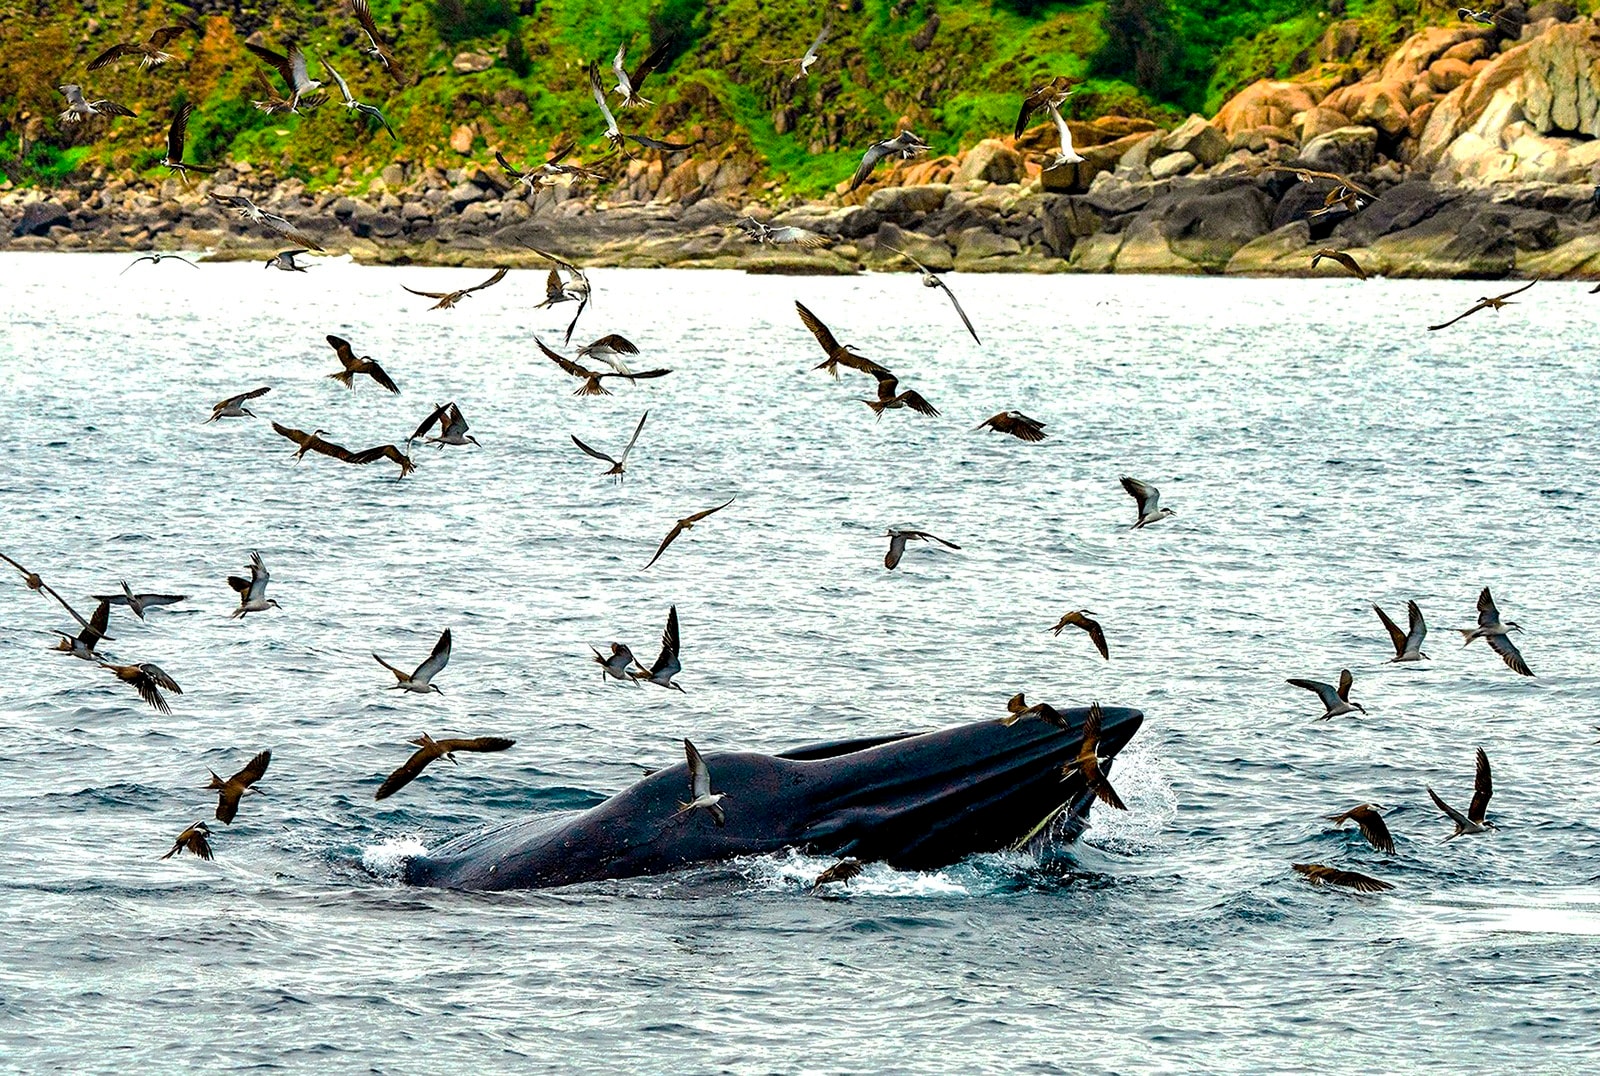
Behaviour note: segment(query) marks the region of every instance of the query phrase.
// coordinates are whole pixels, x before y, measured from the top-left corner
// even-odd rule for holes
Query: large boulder
[[[1327,91],[1318,84],[1269,80],[1261,80],[1245,88],[1224,104],[1212,122],[1229,139],[1240,132],[1259,127],[1288,127],[1294,115],[1320,104]]]
[[[882,188],[872,192],[865,204],[866,208],[882,215],[884,219],[899,222],[903,222],[914,217],[938,211],[943,205],[950,191],[949,185],[929,184],[925,185]]]
[[[1335,233],[1350,245],[1368,246],[1381,236],[1411,228],[1428,219],[1460,197],[1459,192],[1421,180],[1411,180],[1397,185],[1382,193],[1377,200],[1356,215],[1341,223]]]
[[[1191,115],[1184,123],[1167,135],[1162,142],[1162,149],[1168,153],[1190,153],[1203,167],[1210,167],[1219,163],[1228,151],[1230,137],[1198,115]]]
[[[13,237],[36,236],[46,236],[52,227],[70,225],[70,215],[64,207],[54,201],[36,201],[25,206],[22,217],[13,227],[12,232]]]
[[[984,139],[966,153],[956,173],[957,184],[979,181],[1002,184],[1020,182],[1025,178],[1026,171],[1021,154],[995,139]]]
[[[1331,94],[1324,102],[1325,106],[1339,111],[1351,117],[1353,121],[1375,127],[1391,137],[1397,137],[1405,132],[1408,126],[1408,108],[1409,84],[1398,79],[1381,79],[1346,87]]]
[[[1267,201],[1263,193],[1252,184],[1242,183],[1234,187],[1197,195],[1186,192],[1174,195],[1171,204],[1163,214],[1161,230],[1176,255],[1207,269],[1218,270],[1223,268],[1241,247],[1269,232],[1270,222]]]
[[[1371,167],[1376,154],[1377,134],[1372,127],[1351,125],[1322,134],[1308,142],[1299,152],[1298,161],[1308,168],[1345,174],[1363,172]]]
[[[1529,45],[1522,112],[1539,134],[1563,133],[1600,137],[1600,27],[1587,23],[1554,26]]]
[[[1316,106],[1295,116],[1293,121],[1295,132],[1301,145],[1329,132],[1350,126],[1351,122],[1348,116],[1338,110],[1322,106]]]

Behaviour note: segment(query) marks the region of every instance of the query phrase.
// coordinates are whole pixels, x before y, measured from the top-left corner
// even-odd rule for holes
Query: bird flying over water
[[[443,293],[416,290],[403,285],[403,290],[421,296],[438,300],[430,310],[451,309],[458,302],[473,293],[490,287],[500,282],[507,275],[508,269],[502,266],[490,278],[475,286]]]
[[[121,665],[100,661],[99,666],[112,672],[118,679],[134,688],[145,702],[160,713],[169,714],[171,709],[159,690],[163,688],[177,694],[183,694],[182,690],[175,681],[158,666],[151,663],[142,663],[130,665]]]
[[[111,605],[126,605],[140,621],[145,619],[144,613],[147,608],[166,606],[186,600],[186,596],[181,594],[133,593],[125,580],[121,582],[122,593],[114,595],[98,595],[94,596],[97,601],[103,601]]]
[[[632,436],[619,457],[615,458],[591,448],[575,435],[571,435],[572,440],[578,448],[591,457],[611,464],[611,468],[603,475],[613,476],[618,483],[624,478],[626,461],[638,438],[649,412],[647,409],[642,416]]]
[[[853,857],[845,857],[819,874],[811,887],[812,892],[816,892],[826,885],[831,884],[847,885],[849,881],[860,875],[864,869],[861,861]]]
[[[645,570],[655,563],[666,549],[670,545],[683,533],[689,530],[697,523],[725,508],[733,502],[735,498],[731,497],[722,504],[678,520],[672,529],[662,541],[650,562],[645,565]]]
[[[1097,701],[1090,705],[1083,725],[1080,751],[1076,758],[1066,764],[1062,772],[1063,780],[1075,773],[1081,774],[1088,789],[1093,792],[1098,800],[1115,809],[1126,811],[1126,807],[1110,784],[1102,766],[1102,761],[1098,755],[1098,747],[1103,719],[1103,713]]]
[[[937,542],[952,550],[960,550],[960,546],[930,533],[917,530],[891,529],[887,530],[884,536],[890,538],[890,545],[884,559],[885,568],[889,570],[895,569],[903,557],[907,542],[913,540]]]
[[[1392,884],[1357,872],[1342,870],[1319,864],[1294,863],[1292,868],[1312,883],[1330,885],[1353,889],[1362,892],[1378,892],[1394,889]]]
[[[1070,731],[1071,723],[1067,718],[1051,705],[1046,703],[1027,705],[1024,693],[1017,693],[1007,701],[1007,716],[999,719],[1001,725],[1008,727],[1025,718],[1036,717],[1060,729]]]
[[[62,637],[53,650],[86,660],[99,660],[95,649],[101,641],[110,638],[107,632],[109,621],[109,603],[100,601],[86,626],[75,636],[59,631],[54,631]],[[68,607],[68,611],[82,624],[82,618]]]
[[[379,364],[368,356],[356,357],[349,342],[331,334],[326,336],[327,342],[335,351],[344,369],[327,377],[336,380],[353,391],[355,375],[366,374],[379,385],[398,395],[400,391],[397,386]]]
[[[891,250],[910,261],[921,272],[921,282],[925,287],[941,289],[952,305],[963,323],[975,341],[981,345],[981,341],[967,316],[951,290],[940,276],[906,251],[884,243],[885,248]]]
[[[1362,835],[1376,850],[1388,854],[1394,854],[1395,848],[1392,836],[1382,816],[1374,806],[1369,804],[1361,804],[1339,814],[1327,816],[1329,821],[1342,825],[1345,821],[1353,821],[1357,824]]]
[[[460,446],[470,444],[481,447],[476,438],[467,433],[469,426],[458,406],[452,401],[436,408],[417,428],[408,440],[408,445],[424,435],[428,429],[437,424],[440,430],[439,436],[426,437],[427,441],[442,448],[445,444]]]
[[[307,253],[305,249],[291,249],[276,254],[264,262],[264,266],[268,268],[276,268],[282,271],[291,272],[307,272],[308,268],[299,264],[295,261],[297,256]]]
[[[1262,170],[1286,172],[1293,174],[1302,182],[1309,183],[1315,180],[1324,180],[1332,182],[1336,185],[1336,190],[1341,187],[1364,197],[1369,201],[1377,199],[1377,195],[1342,173],[1315,170],[1296,166],[1270,165]]]
[[[1478,835],[1499,827],[1486,819],[1487,807],[1493,793],[1493,787],[1490,765],[1485,751],[1480,747],[1476,752],[1474,794],[1465,815],[1450,807],[1428,786],[1427,791],[1434,804],[1454,822],[1455,830],[1446,841],[1462,835]]]
[[[183,160],[185,148],[187,122],[193,111],[193,105],[187,102],[177,108],[168,131],[165,154],[159,164],[180,176],[185,185],[189,183],[188,171],[194,171],[204,173],[216,172],[216,168],[194,164],[186,164]]]
[[[124,274],[134,266],[142,262],[147,261],[157,265],[164,261],[171,261],[181,263],[193,268],[199,268],[195,263],[177,254],[153,251],[140,256],[119,272],[119,276]]]
[[[322,57],[320,62],[339,90],[345,107],[368,119],[376,119],[391,136],[393,140],[398,141],[397,135],[380,109],[370,104],[362,102],[354,98],[347,83],[330,64],[326,58]]]
[[[510,163],[498,149],[495,153],[496,161],[515,184],[526,186],[530,192],[536,192],[542,185],[554,183],[558,176],[567,176],[577,179],[598,180],[604,178],[602,173],[581,166],[559,163],[574,149],[574,143],[568,141],[553,149],[545,161],[525,171],[519,169]]]
[[[67,124],[82,122],[92,116],[103,115],[132,117],[137,115],[133,111],[110,99],[87,100],[83,94],[80,86],[76,84],[61,84],[57,89],[67,98],[68,108],[59,115],[60,122]]]
[[[818,233],[795,226],[775,226],[766,224],[747,216],[735,222],[749,240],[759,245],[796,246],[802,249],[813,249],[831,245],[829,238]]]
[[[431,679],[444,669],[450,658],[452,642],[451,630],[447,628],[442,633],[428,658],[419,664],[413,673],[408,674],[392,665],[375,653],[372,655],[377,662],[394,674],[398,682],[390,688],[421,694],[443,692],[435,685],[431,684]]]
[[[73,618],[81,627],[88,629],[92,625],[79,614],[50,586],[44,582],[39,574],[28,570],[18,562],[4,554],[0,554],[0,558],[20,572],[27,588],[37,593],[46,594],[55,599]],[[101,631],[102,637],[109,638]]]
[[[1407,606],[1409,621],[1408,631],[1403,631],[1375,602],[1372,607],[1388,632],[1397,655],[1389,663],[1412,662],[1428,659],[1420,649],[1428,630],[1416,601],[1408,601]]]
[[[186,851],[206,861],[211,861],[214,857],[208,841],[210,831],[205,822],[200,821],[185,829],[177,838],[171,850],[159,858],[164,860],[171,858],[181,851]]]
[[[251,575],[248,580],[237,576],[228,576],[227,583],[240,595],[240,604],[230,615],[230,619],[242,618],[251,612],[257,612],[279,607],[277,601],[265,597],[265,592],[270,576],[258,552],[251,552]]]
[[[1359,711],[1365,715],[1367,711],[1359,704],[1349,702],[1349,693],[1354,680],[1349,669],[1342,669],[1337,687],[1323,682],[1300,679],[1287,679],[1288,684],[1313,692],[1319,697],[1325,708],[1325,712],[1318,720],[1324,720],[1344,714]]]
[[[86,70],[91,72],[99,70],[125,57],[140,56],[140,68],[146,69],[162,65],[177,57],[162,50],[185,32],[194,32],[198,37],[199,29],[190,23],[157,28],[145,42],[128,42],[115,44],[89,61]]]
[[[609,677],[624,683],[630,683],[638,687],[638,681],[632,677],[629,667],[637,662],[631,651],[625,644],[611,642],[609,656],[602,655],[600,651],[592,647],[593,655],[592,660],[602,666],[602,683]]]
[[[898,391],[898,378],[887,370],[882,370],[876,374],[878,395],[876,400],[862,399],[880,420],[884,411],[891,409],[908,408],[919,414],[932,417],[940,415],[940,411],[915,390]]]
[[[616,377],[635,382],[641,379],[653,379],[669,374],[671,370],[663,369],[623,373],[612,371],[593,371],[553,351],[536,336],[535,341],[541,352],[567,374],[584,380],[584,384],[572,394],[580,396],[612,395],[600,382],[607,377]]]
[[[219,794],[215,817],[224,824],[230,824],[236,816],[241,799],[246,793],[265,794],[253,786],[262,779],[271,761],[271,750],[264,750],[255,755],[241,770],[226,780],[222,779],[214,770],[210,771],[210,781],[207,790],[217,790]]]
[[[1071,88],[1078,80],[1063,76],[1054,76],[1028,92],[1023,99],[1014,128],[1014,138],[1020,138],[1028,126],[1028,122],[1034,112],[1049,105],[1059,106],[1070,96]]]
[[[641,664],[639,672],[630,671],[628,675],[636,682],[647,682],[670,689],[685,691],[681,686],[673,681],[673,677],[682,670],[679,658],[680,644],[679,623],[675,605],[669,608],[669,614],[662,638],[662,648],[656,661],[646,672]]]
[[[631,73],[625,69],[627,41],[618,47],[612,62],[612,69],[617,79],[617,84],[613,91],[622,96],[621,106],[625,108],[641,107],[653,104],[653,102],[641,96],[639,92],[646,78],[659,67],[666,55],[670,42],[664,42],[647,55],[645,59],[637,64]]]
[[[309,77],[306,59],[298,44],[289,44],[286,55],[247,41],[244,47],[279,73],[290,93],[287,111],[297,114],[301,100],[324,84]]]
[[[284,217],[264,210],[245,195],[236,195],[225,197],[213,193],[209,196],[221,205],[236,212],[240,218],[267,227],[279,237],[320,253],[324,248],[312,237]],[[290,255],[305,253],[305,250],[294,250]]]
[[[1160,492],[1158,488],[1129,476],[1122,476],[1120,482],[1127,493],[1136,500],[1137,516],[1136,521],[1130,529],[1139,529],[1176,514],[1172,509],[1159,507]]]
[[[569,344],[577,322],[588,306],[592,295],[591,285],[585,273],[574,264],[536,247],[528,246],[528,249],[554,263],[555,268],[551,270],[547,282],[547,295],[544,301],[536,305],[535,309],[544,308],[564,301],[577,301],[579,305],[565,332],[564,344]]]
[[[214,422],[221,418],[238,417],[256,417],[254,412],[245,406],[246,401],[258,398],[271,391],[271,386],[264,386],[259,388],[232,396],[214,405],[211,416],[204,423]]]
[[[974,431],[986,429],[1011,435],[1026,442],[1038,442],[1045,439],[1044,424],[1032,419],[1018,411],[1007,411],[996,414],[974,428]]]
[[[420,748],[385,780],[376,792],[374,798],[380,800],[387,798],[414,780],[433,761],[442,757],[455,764],[454,752],[496,752],[506,750],[514,745],[514,740],[499,737],[449,738],[435,741],[425,732],[419,738],[409,741]]]
[[[844,366],[877,376],[889,373],[884,367],[855,353],[839,343],[825,324],[803,304],[796,300],[795,307],[803,323],[812,333],[827,356],[824,362],[812,368],[825,370],[835,378],[839,377],[838,366]]]
[[[618,374],[627,375],[631,373],[626,364],[619,357],[623,355],[639,355],[639,348],[620,334],[609,334],[576,349],[577,358],[595,358],[605,363]]]
[[[849,188],[852,192],[865,182],[879,163],[885,159],[911,160],[928,150],[930,146],[911,130],[904,130],[893,138],[876,142],[869,146],[852,178]]]
[[[1085,631],[1104,659],[1109,660],[1108,644],[1102,626],[1088,611],[1074,610],[1063,615],[1059,621],[1051,630],[1058,638],[1066,627],[1073,626]]]
[[[1363,281],[1367,279],[1367,274],[1352,255],[1344,251],[1328,248],[1321,248],[1314,253],[1311,263],[1311,268],[1315,270],[1321,260],[1328,259],[1343,267],[1347,272]]]
[[[1533,676],[1517,647],[1509,640],[1509,633],[1524,630],[1514,621],[1502,622],[1497,608],[1491,596],[1489,588],[1485,586],[1480,593],[1477,604],[1479,615],[1477,628],[1457,629],[1464,637],[1464,645],[1468,645],[1477,638],[1484,638],[1488,646],[1500,655],[1507,667],[1523,676]]]
[[[1480,297],[1476,304],[1461,314],[1445,322],[1427,327],[1432,331],[1445,328],[1483,309],[1492,309],[1497,311],[1505,305],[1511,305],[1510,297],[1524,292],[1540,281],[1538,277],[1522,287],[1506,292],[1494,297]]]
[[[711,815],[718,826],[725,825],[725,814],[721,802],[725,797],[725,793],[713,793],[711,774],[702,756],[688,739],[683,739],[690,776],[690,798],[688,802],[679,802],[675,817],[703,808]]]

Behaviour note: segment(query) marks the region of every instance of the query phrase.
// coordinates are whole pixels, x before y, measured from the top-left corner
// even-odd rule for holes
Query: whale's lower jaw
[[[795,848],[816,855],[845,855],[911,870],[940,869],[973,854],[1005,850],[1045,835],[1072,840],[1093,798],[1080,775],[1062,770],[1079,752],[1084,709],[1065,711],[1067,730],[1030,718],[1009,727],[985,721],[930,733],[800,748],[775,757],[749,753],[706,755],[716,791],[725,793],[726,825],[719,826],[701,810],[680,815],[677,806],[689,784],[684,764],[657,772],[586,812],[534,817],[456,839],[407,863],[405,877],[410,884],[479,890],[551,887],[605,879],[658,874],[699,864]],[[1108,759],[1128,743],[1143,721],[1140,711],[1105,708],[1099,754]]]

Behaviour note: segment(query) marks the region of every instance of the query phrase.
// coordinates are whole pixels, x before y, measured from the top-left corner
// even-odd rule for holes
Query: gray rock
[[[1196,195],[1176,192],[1169,196],[1161,224],[1161,232],[1177,255],[1205,268],[1222,269],[1240,248],[1271,230],[1267,199],[1253,184],[1242,183],[1231,189]]]
[[[1161,143],[1163,148],[1172,153],[1188,152],[1202,165],[1209,168],[1221,161],[1228,151],[1229,138],[1199,115],[1192,115],[1183,124],[1165,136]]]
[[[956,235],[956,260],[958,265],[964,261],[980,260],[991,257],[1018,254],[1022,251],[1021,243],[1012,238],[998,234],[983,228],[970,228]]]
[[[46,236],[53,226],[64,226],[70,224],[70,215],[64,207],[53,201],[32,202],[25,207],[22,216],[12,230],[13,237],[34,236]]]
[[[1150,165],[1149,172],[1153,180],[1163,180],[1192,171],[1198,166],[1199,161],[1193,154],[1186,151],[1181,151],[1163,155]]]
[[[865,204],[867,208],[881,214],[884,219],[901,223],[914,216],[936,212],[943,206],[951,188],[943,183],[916,186],[883,188],[872,192]]]
[[[463,181],[452,187],[448,193],[448,200],[458,210],[470,204],[485,200],[489,197],[488,192],[475,184]]]
[[[1462,196],[1461,192],[1435,186],[1423,179],[1400,184],[1382,193],[1374,203],[1338,226],[1333,233],[1345,239],[1353,246],[1365,246],[1382,236],[1412,228]]]
[[[1371,127],[1361,126],[1348,126],[1329,131],[1310,140],[1299,152],[1298,160],[1301,165],[1317,170],[1342,173],[1347,175],[1364,172],[1372,167],[1376,152],[1378,132]]]

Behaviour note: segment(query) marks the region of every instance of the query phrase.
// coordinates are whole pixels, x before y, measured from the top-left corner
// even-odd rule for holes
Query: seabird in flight
[[[697,808],[707,810],[719,827],[725,824],[725,814],[721,802],[725,797],[725,793],[713,793],[711,787],[712,780],[710,772],[703,758],[689,739],[683,739],[690,776],[690,798],[688,802],[679,802],[676,816],[691,812]]]
[[[130,665],[121,665],[100,661],[99,666],[112,672],[120,680],[131,685],[145,702],[160,713],[169,714],[171,709],[159,690],[164,688],[177,694],[183,694],[182,690],[175,681],[158,666],[151,663],[141,663]]]
[[[271,761],[271,750],[263,750],[256,755],[241,770],[225,781],[214,770],[210,771],[210,782],[206,789],[218,791],[219,795],[215,816],[221,823],[230,824],[236,816],[241,799],[247,793],[264,794],[261,789],[252,787],[262,779]]]
[[[1446,841],[1462,835],[1478,835],[1499,827],[1486,819],[1487,807],[1493,793],[1490,765],[1485,751],[1480,747],[1476,752],[1474,794],[1465,815],[1447,805],[1431,788],[1427,787],[1428,794],[1438,808],[1454,822],[1455,830]]]
[[[1288,684],[1313,692],[1318,696],[1325,708],[1325,712],[1318,720],[1325,720],[1337,716],[1358,711],[1365,715],[1367,713],[1362,705],[1349,702],[1349,693],[1354,680],[1349,669],[1343,669],[1340,674],[1338,687],[1323,682],[1300,679],[1287,679]]]
[[[675,605],[669,608],[669,614],[662,638],[662,649],[654,664],[646,671],[640,666],[641,671],[628,673],[637,682],[647,682],[670,689],[685,690],[672,680],[682,669],[679,658],[680,644],[679,623]]]
[[[1476,304],[1461,314],[1443,323],[1428,326],[1430,331],[1443,329],[1483,309],[1493,309],[1497,311],[1505,305],[1510,305],[1510,297],[1524,292],[1540,281],[1536,278],[1522,287],[1506,292],[1494,297],[1480,297]]]
[[[438,300],[430,310],[451,309],[458,302],[473,293],[490,287],[500,282],[507,275],[508,269],[502,266],[490,278],[475,286],[443,293],[437,292],[421,291],[402,285],[404,290],[413,294]]]
[[[1044,424],[1014,410],[999,413],[979,424],[974,430],[989,429],[993,431],[1011,435],[1026,442],[1039,442],[1045,439]]]
[[[68,124],[77,123],[95,115],[137,116],[133,111],[110,99],[98,99],[91,102],[85,98],[79,85],[75,84],[62,84],[57,88],[68,100],[68,108],[59,115],[60,122]]]
[[[884,559],[884,567],[889,570],[895,569],[903,557],[907,542],[913,540],[937,542],[950,549],[959,550],[960,546],[930,533],[917,530],[888,529],[884,536],[890,538],[890,545]]]
[[[1102,626],[1088,611],[1076,610],[1065,613],[1051,630],[1058,637],[1066,627],[1073,626],[1085,631],[1104,659],[1109,660],[1108,646]]]
[[[1457,629],[1465,638],[1464,646],[1479,638],[1484,638],[1488,646],[1500,655],[1506,666],[1523,676],[1533,676],[1517,647],[1509,639],[1509,632],[1524,630],[1514,621],[1503,622],[1488,588],[1484,587],[1476,603],[1479,612],[1478,627],[1471,629]]]
[[[270,576],[259,553],[251,552],[251,575],[248,580],[237,576],[228,576],[227,583],[240,595],[240,604],[230,615],[230,619],[242,618],[251,612],[259,612],[271,608],[280,608],[274,599],[265,598],[265,593]]]
[[[209,423],[221,418],[242,417],[256,417],[254,412],[245,405],[246,401],[257,398],[271,391],[271,386],[264,386],[259,388],[232,396],[214,405],[211,416],[204,422]]]
[[[1396,653],[1389,663],[1412,662],[1428,659],[1420,649],[1428,631],[1419,608],[1415,601],[1408,601],[1409,631],[1403,631],[1375,602],[1372,607],[1388,632]]]
[[[571,435],[572,440],[578,448],[591,457],[611,464],[610,468],[604,475],[613,476],[617,482],[623,481],[626,461],[638,438],[649,412],[645,410],[630,440],[622,452],[620,457],[614,458],[587,445],[575,435]]]
[[[981,341],[967,316],[951,290],[940,276],[909,253],[884,243],[885,248],[891,250],[910,261],[921,272],[921,282],[925,287],[941,289],[951,303],[958,315],[976,343],[981,345]]]
[[[379,364],[368,356],[356,357],[349,342],[335,335],[327,335],[326,340],[335,351],[344,369],[327,377],[338,381],[353,391],[355,375],[366,374],[374,381],[384,388],[398,395],[400,390]]]
[[[850,183],[849,190],[854,191],[866,181],[879,162],[887,158],[910,160],[927,151],[931,147],[911,130],[904,130],[893,138],[872,143],[866,151]]]
[[[678,520],[672,529],[662,541],[650,561],[645,566],[646,570],[656,562],[665,550],[669,546],[683,533],[689,530],[697,523],[730,505],[735,498],[731,497],[722,504]]]
[[[397,682],[391,688],[420,694],[443,693],[436,685],[431,684],[431,679],[444,669],[450,658],[452,642],[451,630],[447,628],[442,632],[429,656],[409,675],[389,663],[375,653],[373,659],[396,676]]]
[[[1130,529],[1139,529],[1176,514],[1172,509],[1159,507],[1160,494],[1158,488],[1128,476],[1122,476],[1120,482],[1127,493],[1136,500],[1137,514],[1136,521]]]
[[[414,780],[433,761],[442,757],[456,765],[455,752],[496,752],[508,749],[514,745],[514,740],[499,737],[449,738],[435,741],[424,732],[419,738],[407,742],[419,747],[402,766],[389,775],[376,792],[374,798],[380,800],[387,798]]]

